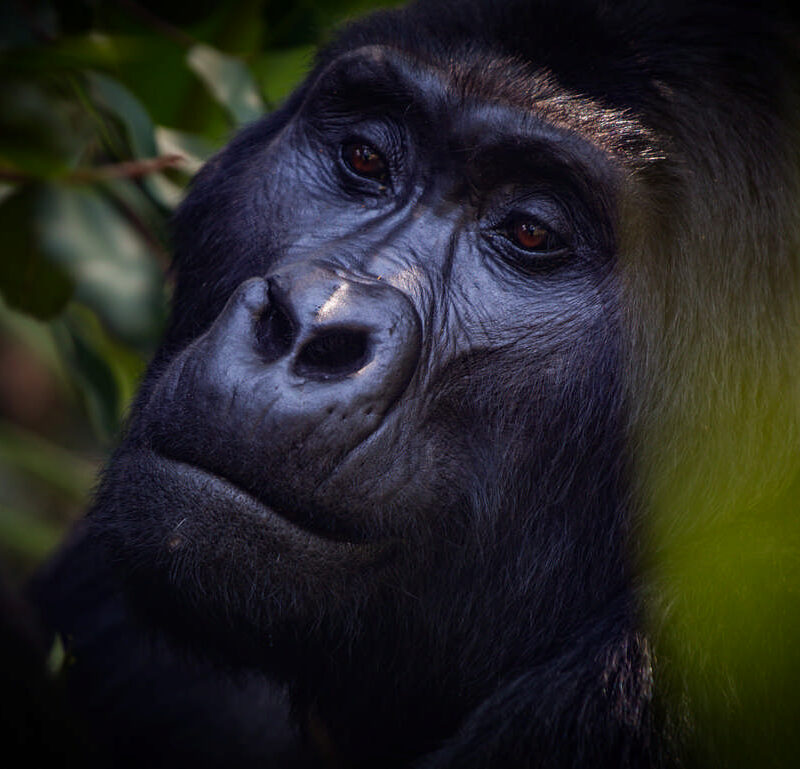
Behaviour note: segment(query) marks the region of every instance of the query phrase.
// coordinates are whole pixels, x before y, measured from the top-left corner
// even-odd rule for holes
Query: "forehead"
[[[419,56],[388,45],[367,45],[339,55],[327,64],[315,80],[312,91],[326,90],[343,101],[348,100],[378,112],[394,106],[406,114],[420,111],[443,130],[461,134],[469,141],[471,132],[488,137],[501,132],[536,137],[564,144],[584,145],[583,152],[595,152],[626,165],[662,159],[663,155],[657,135],[625,109],[604,105],[601,101],[566,88],[554,73],[545,68],[536,68],[513,57],[489,56],[481,52],[468,50],[440,59]]]

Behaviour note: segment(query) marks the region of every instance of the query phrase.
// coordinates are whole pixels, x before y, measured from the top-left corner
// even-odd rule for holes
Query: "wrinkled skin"
[[[584,16],[570,55],[533,29],[521,44],[505,27],[440,30],[439,3],[430,10],[380,18],[345,31],[320,58],[310,77],[281,110],[246,129],[200,173],[176,221],[176,287],[171,325],[140,391],[124,440],[108,467],[87,522],[37,588],[50,624],[74,639],[76,698],[117,764],[154,763],[146,744],[159,744],[157,764],[289,766],[325,762],[373,766],[636,766],[657,764],[669,751],[653,729],[651,664],[635,601],[628,437],[630,413],[620,257],[624,201],[679,183],[661,128],[656,79],[631,66],[624,46]],[[582,35],[602,52],[580,51]]]
[[[175,498],[141,506],[131,544],[129,517],[112,513],[103,526],[119,531],[120,544],[175,573],[182,597],[194,591],[193,580],[221,586],[219,612],[233,613],[226,589],[248,601],[235,616],[258,636],[314,621],[316,613],[350,614],[379,589],[425,591],[430,579],[426,564],[440,559],[444,542],[462,548],[531,529],[532,562],[540,587],[550,566],[537,562],[566,535],[583,542],[604,534],[606,521],[569,519],[563,511],[547,511],[539,481],[553,455],[539,456],[546,445],[562,451],[571,439],[576,463],[599,461],[592,453],[614,443],[614,296],[610,270],[609,226],[567,168],[549,168],[528,187],[494,169],[511,167],[522,151],[503,147],[521,141],[537,146],[552,129],[516,110],[466,106],[441,73],[423,68],[380,46],[338,57],[322,74],[275,140],[261,142],[233,172],[223,156],[215,164],[237,190],[241,215],[269,246],[255,270],[230,268],[225,278],[238,285],[208,329],[167,363],[141,404],[125,444],[115,461],[104,511],[119,507],[115,490],[154,489]],[[339,154],[361,137],[394,161],[387,183],[356,176]],[[511,216],[529,217],[564,235],[552,254],[519,249],[505,233]],[[472,499],[494,493],[503,500],[509,481],[518,499],[486,521],[477,520]],[[420,113],[402,123],[370,89],[387,91]],[[567,136],[567,162],[592,166],[593,148]],[[585,420],[595,386],[609,408]],[[597,466],[591,487],[607,486],[614,467]],[[599,189],[609,184],[610,168],[594,168]],[[567,178],[556,193],[544,178],[561,173]],[[479,146],[487,122],[499,135]],[[263,597],[272,593],[275,604],[260,617]],[[440,141],[433,132],[449,122],[453,127]],[[534,155],[536,163],[555,165],[561,159]],[[575,600],[597,600],[584,585]],[[550,612],[548,596],[530,597]],[[598,229],[579,229],[583,221],[600,221]],[[369,98],[369,112],[359,110],[357,98]],[[211,305],[214,297],[199,295],[198,306]],[[475,204],[463,204],[467,184]],[[442,164],[448,146],[455,162]]]

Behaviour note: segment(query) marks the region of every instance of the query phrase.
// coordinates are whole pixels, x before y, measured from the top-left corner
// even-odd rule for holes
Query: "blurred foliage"
[[[231,3],[74,0],[45,2],[13,1],[0,4],[0,349],[0,568],[14,580],[23,577],[57,545],[67,525],[85,509],[94,477],[113,442],[147,360],[157,344],[165,319],[169,290],[168,220],[192,175],[238,126],[258,118],[285,98],[307,70],[315,49],[335,23],[392,0],[243,0]]]

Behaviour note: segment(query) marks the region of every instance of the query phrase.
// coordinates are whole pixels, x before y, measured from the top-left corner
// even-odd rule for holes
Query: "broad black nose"
[[[417,314],[408,299],[394,287],[374,281],[359,280],[322,266],[301,265],[267,277],[266,304],[254,328],[255,348],[267,364],[286,363],[287,386],[294,382],[334,383],[350,379],[353,396],[364,388],[363,395],[381,400],[405,385],[416,363],[420,344],[420,326]]]
[[[396,287],[317,264],[294,264],[266,277],[247,280],[238,287],[210,329],[183,353],[186,365],[176,362],[175,371],[182,371],[175,388],[191,388],[193,395],[189,411],[220,414],[215,441],[224,433],[229,446],[252,441],[260,444],[267,438],[276,458],[288,456],[313,441],[315,457],[327,452],[333,457],[371,433],[406,388],[416,368],[421,348],[421,323],[411,300]],[[252,444],[239,449],[252,451]]]
[[[204,467],[254,493],[281,502],[292,509],[313,499],[321,482],[355,455],[352,451],[380,427],[385,416],[405,391],[417,367],[421,348],[421,321],[409,297],[392,285],[317,264],[296,264],[265,277],[246,280],[236,290],[210,328],[175,357],[151,393],[141,418],[142,439],[162,454]],[[273,468],[265,477],[264,467]]]
[[[415,354],[415,311],[407,306],[403,296],[393,296],[391,288],[355,282],[320,268],[273,275],[268,280],[268,304],[255,329],[258,347],[267,362],[274,362],[285,356],[291,357],[290,371],[296,377],[321,383],[351,376],[368,366],[375,356],[395,364],[394,376],[405,377],[408,353]]]

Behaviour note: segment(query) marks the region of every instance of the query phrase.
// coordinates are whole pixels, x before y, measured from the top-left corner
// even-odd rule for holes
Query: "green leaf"
[[[125,125],[133,156],[137,158],[150,158],[158,154],[154,134],[154,126],[146,110],[131,92],[117,81],[106,75],[91,71],[87,76],[92,99],[114,114]]]
[[[0,165],[9,170],[36,177],[49,177],[56,176],[72,168],[94,133],[94,128],[78,104],[64,95],[65,84],[51,75],[38,81],[31,79],[0,80]]]
[[[260,56],[252,62],[251,66],[254,73],[258,79],[266,98],[272,106],[277,104],[285,99],[307,73],[313,58],[315,47],[308,45],[282,50],[270,51]]]
[[[61,537],[61,532],[58,526],[45,523],[37,519],[31,514],[2,505],[0,505],[0,541],[4,549],[35,563],[40,561],[55,549]]]
[[[64,497],[74,502],[82,504],[86,501],[97,469],[94,464],[85,460],[44,438],[21,428],[5,420],[0,420],[0,463],[29,475],[37,481],[57,491]]]
[[[41,247],[51,262],[65,272],[74,282],[76,298],[94,309],[116,335],[134,345],[148,344],[159,333],[164,313],[163,277],[147,244],[140,235],[106,198],[91,188],[72,188],[50,185],[42,189],[42,214],[39,225]]]
[[[46,668],[50,675],[57,678],[64,674],[71,661],[70,655],[68,654],[61,635],[57,633],[54,638],[52,645],[46,659]]]
[[[3,258],[0,262],[0,287],[10,306],[42,318],[53,317],[61,311],[72,295],[95,310],[116,335],[131,344],[149,346],[159,333],[165,312],[163,276],[148,244],[111,202],[94,189],[50,184],[25,186],[0,204],[0,225],[5,237]]]
[[[53,262],[42,247],[37,228],[42,214],[41,188],[37,186],[25,186],[6,197],[0,205],[0,230],[3,234],[3,253],[0,259],[0,289],[9,306],[43,319],[54,317],[63,309],[73,293],[74,284],[68,272],[63,266]]]
[[[156,136],[156,129],[147,111],[139,100],[123,85],[116,80],[104,74],[93,72],[87,75],[93,101],[116,117],[124,127],[127,136],[131,154],[135,158],[155,158],[160,152]],[[142,182],[145,188],[160,205],[169,210],[175,208],[182,198],[183,192],[182,188],[169,179],[162,172],[146,175]],[[191,172],[187,166],[187,172]]]
[[[136,36],[109,35],[98,31],[92,31],[87,34],[57,39],[44,45],[37,45],[0,51],[0,71],[15,72],[27,77],[32,75],[43,78],[54,73],[75,73],[88,68],[95,69],[114,69],[137,54],[140,47],[140,38]]]
[[[160,253],[160,262],[166,265],[169,242],[168,218],[162,209],[162,201],[157,205],[149,195],[143,193],[141,186],[146,180],[137,180],[122,177],[105,180],[101,188],[115,206],[124,210],[126,218],[135,223],[135,228],[142,233],[147,233],[147,241],[152,249]],[[178,197],[183,195],[182,188],[175,185]],[[159,177],[167,181],[162,174],[156,174],[147,179]]]
[[[264,106],[254,77],[243,61],[235,57],[224,54],[208,45],[199,44],[192,47],[187,54],[187,65],[202,81],[211,95],[228,111],[238,125],[256,120],[263,114]]]
[[[120,408],[118,416],[122,418],[138,387],[139,381],[145,368],[145,358],[149,356],[149,351],[145,354],[140,353],[121,343],[106,331],[96,315],[87,308],[77,303],[72,303],[67,309],[65,316],[68,325],[73,329],[79,329],[82,337],[105,361],[115,380]]]
[[[54,325],[54,334],[59,348],[82,397],[88,414],[96,434],[105,442],[109,442],[119,431],[122,407],[119,389],[112,369],[94,343],[91,335],[75,318],[65,317],[64,320]]]

